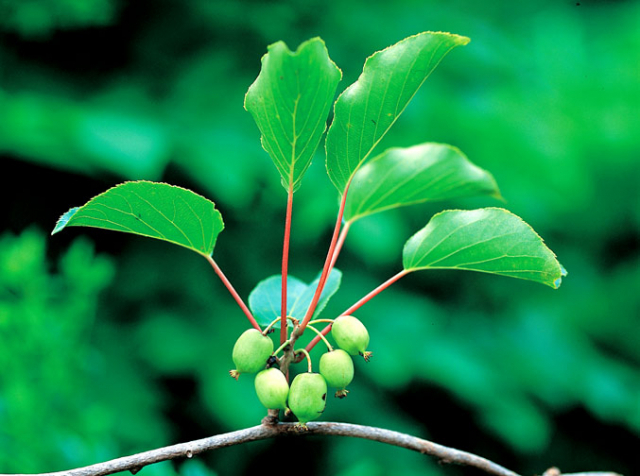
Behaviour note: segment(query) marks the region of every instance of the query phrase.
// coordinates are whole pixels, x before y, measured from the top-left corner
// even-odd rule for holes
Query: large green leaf
[[[327,169],[330,179],[342,194],[349,181],[355,172],[403,111],[422,84],[447,53],[456,46],[467,44],[470,40],[465,37],[447,33],[425,32],[405,39],[396,44],[374,54],[366,60],[363,71],[358,80],[346,89],[339,97],[335,104],[334,120],[327,134],[326,144],[327,158]]]
[[[345,221],[354,221],[367,215],[394,208],[429,201],[451,199],[475,195],[490,195],[500,197],[497,185],[491,174],[471,163],[461,151],[454,147],[444,144],[427,143],[407,148],[392,148],[374,158],[358,170],[351,183],[344,213]]]
[[[295,53],[291,52],[285,43],[280,41],[268,47],[268,53],[263,56],[261,72],[256,80],[250,87],[245,97],[245,108],[251,113],[261,132],[261,143],[272,159],[282,178],[282,185],[288,190],[291,185],[294,190],[298,188],[303,175],[309,166],[326,127],[327,117],[334,98],[337,85],[341,78],[341,71],[330,59],[323,41],[317,37],[301,44]]]
[[[137,181],[120,184],[95,197],[81,207],[72,208],[59,219],[52,233],[54,234],[69,226],[86,226],[136,234],[162,240],[185,247],[203,255],[212,255],[218,234],[224,229],[222,217],[215,207],[214,203],[195,193],[185,189],[167,184],[144,181]]]
[[[253,315],[261,326],[265,326],[281,316],[281,289],[282,279],[281,275],[274,275],[260,282],[249,295],[248,303]],[[287,276],[287,315],[302,321],[311,302],[319,281],[319,276],[310,285],[292,276]],[[314,314],[314,318],[318,316],[326,306],[329,300],[338,289],[341,282],[342,273],[334,268],[330,273]],[[279,323],[273,327],[280,328]]]
[[[410,271],[426,269],[458,269],[478,271],[535,281],[557,288],[566,272],[557,260],[554,254],[543,242],[533,229],[520,218],[508,211],[496,207],[467,211],[455,210],[442,212],[434,216],[426,227],[421,230],[408,240],[403,251],[403,265],[405,270]]]

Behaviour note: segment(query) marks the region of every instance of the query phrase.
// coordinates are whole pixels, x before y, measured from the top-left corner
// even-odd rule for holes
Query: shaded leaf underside
[[[254,316],[260,325],[264,326],[268,325],[280,316],[281,310],[281,289],[282,279],[281,275],[274,275],[260,282],[249,295],[249,306]],[[303,319],[312,300],[319,281],[319,277],[309,284],[289,275],[287,279],[287,316],[293,317],[299,320]],[[313,316],[318,316],[338,289],[341,282],[342,273],[334,268],[328,278]],[[281,324],[277,323],[274,327],[279,328]]]
[[[500,197],[497,185],[491,174],[470,162],[457,148],[444,144],[427,143],[407,148],[392,148],[374,158],[357,171],[349,189],[344,215],[346,221],[354,221],[368,215],[389,209],[423,202],[458,198],[477,195],[489,195]]]

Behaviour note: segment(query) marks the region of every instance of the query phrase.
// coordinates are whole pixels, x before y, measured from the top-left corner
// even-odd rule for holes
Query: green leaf
[[[281,289],[282,279],[281,275],[274,275],[260,282],[249,295],[248,303],[252,313],[261,326],[268,325],[281,315]],[[309,285],[296,278],[289,275],[287,279],[287,315],[295,318],[301,321],[304,317],[311,302],[319,281],[319,276]],[[330,273],[314,314],[314,318],[318,316],[338,289],[341,283],[342,273],[334,268]],[[280,328],[279,323],[273,327]]]
[[[441,212],[433,217],[428,225],[408,240],[403,251],[403,265],[405,270],[410,271],[426,269],[458,269],[478,271],[535,281],[556,288],[560,286],[562,277],[567,273],[557,260],[554,254],[543,242],[533,229],[520,218],[508,211],[497,208],[486,208],[471,211],[453,210]]]
[[[499,198],[500,194],[496,182],[491,174],[471,163],[461,151],[454,147],[444,144],[427,143],[407,148],[392,148],[374,158],[357,171],[350,186],[344,214],[345,221],[354,221],[367,215],[398,207],[429,201],[451,199],[476,195],[492,195]]]
[[[185,189],[167,184],[144,181],[124,183],[110,189],[92,199],[82,207],[72,208],[59,219],[52,233],[54,234],[69,226],[84,226],[131,233],[162,240],[190,249],[202,255],[212,255],[218,234],[225,228],[221,216],[215,208],[214,203],[195,193]]]
[[[327,169],[330,179],[342,194],[354,173],[366,159],[377,144],[395,122],[422,84],[447,53],[457,46],[467,44],[470,40],[465,37],[447,33],[424,32],[407,38],[396,44],[374,54],[366,60],[363,71],[358,80],[350,86],[340,95],[335,104],[334,120],[327,134],[326,144],[327,158]]]
[[[324,43],[320,38],[314,38],[301,44],[295,53],[291,52],[285,43],[278,42],[269,46],[267,55],[263,55],[261,72],[246,94],[244,106],[252,115],[261,133],[261,143],[272,159],[282,178],[282,186],[288,190],[291,185],[295,191],[299,186],[303,175],[309,166],[326,127],[326,123],[330,108],[333,102],[337,85],[341,78],[341,71],[330,59]]]

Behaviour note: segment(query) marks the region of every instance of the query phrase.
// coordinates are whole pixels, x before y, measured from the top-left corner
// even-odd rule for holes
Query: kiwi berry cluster
[[[274,344],[269,336],[254,328],[246,330],[237,340],[232,351],[232,358],[236,368],[230,371],[230,375],[236,379],[242,374],[257,374],[255,378],[255,389],[260,402],[268,409],[277,409],[294,414],[300,425],[305,426],[307,422],[317,419],[325,409],[328,387],[336,388],[335,397],[344,398],[348,393],[347,387],[354,378],[354,367],[352,356],[359,355],[363,356],[366,362],[370,360],[371,352],[366,350],[369,343],[369,334],[364,324],[354,316],[344,315],[332,320],[331,334],[338,347],[334,349],[328,341],[323,337],[328,350],[321,357],[319,363],[319,373],[313,372],[309,354],[303,351],[308,360],[308,371],[297,374],[290,385],[285,374],[277,366],[279,362],[278,354],[284,347],[274,351]]]

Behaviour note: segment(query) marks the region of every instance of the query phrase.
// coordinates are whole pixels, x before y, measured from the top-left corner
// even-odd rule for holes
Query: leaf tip
[[[460,45],[463,46],[464,46],[470,43],[471,39],[469,37],[458,35],[454,35],[457,37],[458,37]]]
[[[489,196],[496,199],[501,202],[506,204],[508,202],[507,201],[501,193],[496,184],[496,188],[495,189]]]
[[[567,270],[561,265],[563,264],[558,263],[560,268],[560,277],[559,277],[554,281],[552,286],[554,289],[558,289],[562,283],[562,279],[568,274]]]
[[[80,207],[74,207],[62,215],[58,220],[51,234],[53,235],[59,232],[65,228],[71,219],[76,213]]]

